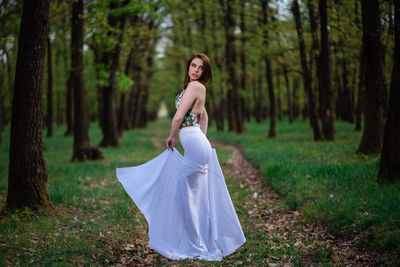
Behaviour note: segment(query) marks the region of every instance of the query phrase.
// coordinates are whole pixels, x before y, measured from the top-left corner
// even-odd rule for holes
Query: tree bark
[[[362,118],[363,108],[364,110],[365,96],[364,91],[365,83],[364,78],[365,80],[365,64],[364,60],[365,56],[364,56],[362,51],[361,50],[359,62],[358,88],[357,99],[356,116],[356,120],[355,131],[361,131]]]
[[[321,81],[320,62],[319,53],[318,26],[317,20],[314,14],[314,0],[308,0],[307,3],[309,14],[311,32],[312,36],[311,51],[312,56],[310,58],[310,70],[312,75],[312,69],[315,65],[315,72],[317,79],[317,86],[316,84],[313,91],[318,97],[319,107],[317,107],[317,113],[318,117],[317,118],[322,119],[321,103],[323,102],[323,93],[321,92],[322,88]],[[313,66],[313,59],[316,62]],[[318,98],[315,96],[316,100]],[[317,106],[317,103],[314,104]],[[321,135],[322,137],[322,132]]]
[[[119,146],[117,125],[116,94],[116,73],[119,67],[119,57],[121,49],[121,44],[123,36],[125,21],[126,16],[123,14],[117,17],[110,14],[108,18],[108,24],[112,27],[119,27],[120,33],[116,37],[118,40],[117,45],[113,48],[111,52],[104,53],[103,57],[105,60],[104,65],[106,66],[111,63],[109,71],[109,82],[108,86],[103,87],[103,125],[104,123],[103,132],[103,138],[99,146],[105,147],[110,146],[115,147]],[[112,9],[117,7],[115,2],[111,2],[110,7]],[[123,2],[122,5],[125,5],[126,1]]]
[[[241,84],[240,90],[244,92],[246,92],[247,70],[247,59],[246,55],[247,41],[246,35],[247,33],[245,16],[246,10],[246,2],[243,0],[241,0],[240,3],[241,8],[240,13],[240,23],[241,35],[240,40],[241,44],[240,53],[241,78],[240,80]],[[245,99],[239,94],[238,97],[240,102],[242,115],[241,116],[244,124],[246,116],[247,115],[245,103],[246,103]]]
[[[305,91],[307,95],[308,102],[309,108],[308,107],[309,114],[310,124],[313,130],[314,141],[318,141],[322,139],[322,136],[319,125],[318,120],[316,101],[312,88],[312,75],[307,63],[304,39],[299,7],[297,0],[293,0],[292,11],[295,18],[296,28],[298,37],[299,45],[299,49],[301,62],[304,86]]]
[[[225,5],[224,0],[220,0],[221,7],[223,7],[225,14],[224,19],[224,23],[226,39],[226,60],[227,68],[229,76],[228,83],[230,88],[228,90],[228,105],[229,129],[235,131],[239,133],[243,132],[245,128],[245,122],[243,118],[243,112],[240,99],[238,84],[235,67],[237,60],[237,54],[235,46],[235,37],[234,30],[236,26],[235,21],[233,17],[233,5],[232,0],[227,0]]]
[[[287,67],[285,64],[283,67],[283,72],[285,80],[285,84],[287,89],[287,99],[288,111],[288,115],[289,123],[292,124],[293,122],[293,107],[291,97],[290,85],[288,75]]]
[[[73,90],[72,83],[70,76],[68,76],[66,86],[66,111],[66,119],[67,127],[66,131],[64,135],[68,136],[72,135],[74,126],[74,112],[73,114],[74,107],[73,98],[74,98],[73,94]],[[65,66],[68,66],[68,51],[67,46],[65,46],[64,55],[64,62]],[[66,16],[64,20],[63,18],[63,27],[66,32],[67,28],[67,19]]]
[[[47,50],[48,50],[47,54],[48,58],[47,57],[48,63],[48,74],[47,79],[48,77],[47,90],[47,112],[46,117],[47,131],[47,137],[49,137],[53,136],[53,122],[54,118],[53,105],[53,85],[52,64],[52,55],[51,43],[50,39],[48,36]]]
[[[268,83],[269,101],[269,105],[270,103],[269,110],[270,124],[268,136],[270,138],[276,137],[276,111],[275,96],[273,83],[272,76],[272,71],[271,62],[267,55],[264,55],[264,57],[267,85]],[[269,39],[269,34],[267,29],[268,21],[268,16],[267,12],[268,8],[268,0],[260,0],[262,11],[263,34],[263,43],[266,49],[269,45],[268,41]]]
[[[383,145],[378,180],[380,182],[385,182],[394,183],[400,180],[400,135],[400,123],[399,125],[400,117],[400,1],[393,0],[395,13],[394,24],[394,36],[395,42],[393,58],[393,65],[391,79],[389,105],[388,119],[387,119],[384,131]]]
[[[103,131],[104,126],[103,119],[104,118],[103,113],[103,102],[102,97],[103,99],[102,92],[103,90],[101,86],[97,85],[96,88],[96,96],[98,111],[98,118],[100,127]],[[91,48],[93,52],[94,56],[95,68],[96,79],[98,80],[100,77],[100,72],[102,64],[102,57],[100,49],[96,44],[91,44]]]
[[[221,81],[213,88],[220,88],[218,93],[221,97],[220,101],[219,101],[218,105],[214,102],[214,107],[215,112],[211,115],[216,121],[217,131],[223,131],[224,129],[226,113],[226,101],[223,95],[223,86]],[[215,66],[216,71],[218,72],[222,71],[223,67],[222,60],[221,60],[218,52],[219,48],[218,40],[216,35],[217,29],[217,24],[215,12],[211,12],[211,31],[212,47],[215,52],[214,60]],[[215,101],[215,97],[213,97],[214,93],[213,90],[210,90],[210,95],[213,101]]]
[[[57,101],[56,106],[57,104],[56,122],[57,126],[61,126],[63,123],[63,112],[61,106],[61,92],[58,87],[57,93],[56,91],[57,97]],[[61,55],[61,49],[57,49],[55,62],[56,61],[55,68],[56,76],[61,75],[60,68]]]
[[[127,98],[126,99],[127,92],[122,92],[120,98],[119,114],[118,119],[118,128],[119,136],[121,137],[124,130],[128,129],[129,127],[129,119],[128,108],[126,104]],[[132,47],[128,56],[125,68],[125,74],[128,78],[130,76],[130,72],[132,59],[134,51]]]
[[[278,120],[282,121],[282,110],[281,103],[280,82],[280,73],[278,69],[276,71],[276,79],[275,77],[276,83],[276,88],[278,88],[277,97],[277,114]]]
[[[348,65],[343,49],[342,51],[342,56],[341,60],[342,66],[342,84],[341,88],[342,88],[343,99],[342,116],[343,120],[350,123],[354,123],[354,116],[353,112],[354,110],[353,103],[353,99],[352,86],[350,85],[348,76],[349,76]]]
[[[363,52],[365,63],[365,92],[366,98],[364,114],[364,127],[362,139],[358,149],[357,153],[365,154],[380,153],[382,148],[384,125],[384,105],[385,101],[384,97],[385,93],[383,67],[383,61],[381,39],[381,30],[379,14],[379,4],[378,0],[372,0],[368,1],[362,1],[362,13],[363,35]]]
[[[2,70],[3,64],[2,60],[3,60],[1,56],[0,58],[0,143],[3,143],[3,136],[4,120],[4,113],[3,115],[4,109],[3,91],[4,77],[4,73]],[[1,39],[1,35],[0,37]]]
[[[263,102],[264,104],[263,94],[262,79],[263,79],[261,74],[257,74],[257,88],[258,92],[256,100],[255,113],[255,118],[257,123],[261,123],[265,117],[264,111],[264,107]]]
[[[320,61],[320,70],[321,82],[322,90],[321,90],[323,102],[321,103],[322,117],[322,129],[325,140],[334,141],[334,98],[332,86],[331,69],[328,29],[327,2],[327,0],[319,0],[319,6],[320,20],[321,28],[320,26],[321,38]]]
[[[99,149],[90,145],[89,134],[89,124],[88,111],[83,74],[84,68],[83,42],[84,36],[84,21],[83,23],[84,7],[83,0],[78,0],[73,2],[72,8],[71,27],[71,68],[70,77],[73,89],[74,99],[74,114],[80,114],[76,116],[74,122],[74,140],[72,161],[78,160],[76,161],[93,160],[103,158]]]
[[[51,205],[47,189],[47,172],[43,154],[42,131],[42,101],[44,64],[49,24],[49,14],[50,0],[37,1],[25,0],[23,6],[18,44],[18,50],[16,70],[13,94],[10,147],[8,190],[6,208],[11,209],[19,209],[25,206],[33,208]]]
[[[295,77],[292,84],[293,87],[292,92],[292,99],[293,113],[294,119],[298,118],[300,115],[300,106],[299,101],[298,90],[300,86],[300,82],[298,77]]]

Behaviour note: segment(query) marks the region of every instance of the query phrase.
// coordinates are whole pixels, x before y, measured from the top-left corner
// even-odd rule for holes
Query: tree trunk
[[[320,70],[321,82],[322,90],[321,90],[323,102],[321,103],[322,117],[322,129],[325,140],[334,141],[334,98],[332,86],[331,69],[330,55],[329,46],[328,27],[327,4],[327,0],[319,0],[319,8],[321,28],[320,27],[321,37],[320,64]]]
[[[120,33],[116,37],[118,38],[117,45],[113,48],[111,52],[107,52],[103,56],[105,59],[105,67],[111,62],[111,66],[109,72],[109,82],[108,86],[103,87],[103,125],[104,123],[103,132],[103,138],[99,146],[105,147],[110,146],[115,147],[119,146],[118,137],[117,123],[116,104],[116,73],[119,67],[119,58],[124,29],[126,16],[124,14],[116,17],[109,15],[108,20],[108,24],[112,27],[117,27],[119,23],[119,29]],[[113,1],[110,5],[111,10],[114,7],[115,3]],[[122,5],[124,5],[126,1],[123,2]]]
[[[119,136],[121,137],[124,130],[128,129],[129,127],[129,119],[128,108],[126,104],[127,98],[126,99],[127,92],[122,92],[120,98],[119,114],[118,119],[118,128]],[[125,74],[128,78],[130,76],[130,72],[132,59],[134,51],[132,47],[128,56],[125,68]]]
[[[280,84],[280,73],[278,69],[276,71],[276,88],[278,88],[277,97],[277,114],[278,120],[282,121],[282,112],[281,101]]]
[[[63,113],[61,107],[61,93],[58,89],[57,94],[57,111],[56,122],[58,126],[61,126],[63,123]]]
[[[67,102],[66,109],[67,127],[66,131],[64,135],[67,136],[72,135],[73,131],[74,131],[73,127],[74,123],[74,115],[73,111],[74,109],[73,104],[74,106],[73,100],[74,96],[73,95],[73,90],[72,81],[70,76],[68,76],[67,81]]]
[[[293,113],[294,119],[298,118],[300,115],[300,106],[299,102],[298,89],[300,86],[300,82],[298,77],[295,77],[292,84],[293,87],[292,92],[293,97],[292,98]]]
[[[309,114],[310,124],[313,130],[314,141],[318,141],[322,139],[322,136],[319,125],[317,112],[316,101],[312,88],[312,75],[310,69],[308,68],[306,56],[305,45],[303,34],[302,24],[300,15],[299,6],[297,0],[293,0],[292,11],[295,18],[296,28],[298,37],[299,45],[299,49],[301,62],[304,86],[305,91],[307,95],[308,103],[309,109],[308,107]]]
[[[307,4],[309,12],[310,25],[312,36],[311,50],[310,65],[311,76],[312,74],[312,67],[315,66],[315,72],[317,80],[317,85],[315,85],[315,90],[313,90],[318,97],[319,107],[317,107],[317,103],[315,103],[316,108],[317,112],[317,125],[318,123],[318,118],[322,118],[321,104],[323,101],[323,95],[322,91],[320,65],[319,50],[318,27],[317,19],[314,14],[314,0],[307,0]],[[312,64],[313,60],[316,61],[314,65]],[[320,133],[322,139],[322,134],[320,131]],[[314,95],[315,99],[318,98]]]
[[[0,143],[3,143],[3,134],[2,136],[4,125],[4,113],[3,115],[4,108],[3,91],[4,77],[4,73],[2,70],[3,60],[1,56],[0,59]]]
[[[13,97],[10,146],[8,190],[6,208],[11,209],[19,209],[25,206],[33,208],[51,205],[47,189],[47,172],[43,154],[42,131],[42,101],[44,64],[49,24],[48,18],[49,14],[50,1],[33,1],[25,0],[22,13],[18,44],[18,52]]]
[[[72,135],[74,126],[74,112],[73,114],[74,107],[73,98],[74,98],[73,94],[73,90],[72,83],[70,76],[69,75],[67,79],[66,90],[66,111],[66,119],[67,127],[66,131],[64,135],[68,136]],[[68,51],[67,46],[65,46],[64,55],[64,65],[66,66],[70,65],[68,63]],[[66,17],[63,21],[64,30],[66,31],[68,27],[67,24],[67,20]]]
[[[3,70],[3,57],[0,57],[0,143],[3,143],[4,141],[3,137],[4,121],[5,117],[4,110],[5,112],[3,93],[4,87],[4,79],[5,73]],[[0,39],[1,37],[1,32],[0,34]]]
[[[83,42],[84,38],[84,21],[83,23],[84,7],[83,0],[73,1],[72,9],[71,26],[71,69],[70,76],[73,89],[74,99],[74,114],[80,114],[76,116],[74,122],[74,140],[72,161],[76,160],[80,161],[89,160],[93,160],[103,158],[99,149],[90,145],[89,134],[89,125],[88,110],[86,98],[84,80],[83,76],[84,68]]]
[[[245,4],[246,4],[244,0],[241,0],[240,3],[241,8],[240,15],[240,23],[241,35],[240,39],[241,43],[240,54],[241,78],[240,80],[241,84],[241,89],[240,87],[239,91],[246,92],[247,69],[246,51],[247,43],[246,32],[245,9]],[[240,109],[242,113],[243,127],[245,127],[244,122],[245,124],[245,119],[247,114],[246,109],[245,103],[246,103],[245,99],[239,93],[238,97],[240,102]]]
[[[92,44],[91,47],[92,50],[94,55],[95,71],[96,79],[100,79],[100,73],[102,64],[102,57],[101,52],[99,48],[96,44]],[[100,127],[103,131],[104,126],[103,121],[103,108],[102,91],[102,87],[98,85],[96,87],[96,96],[98,111],[98,118]]]
[[[57,101],[56,106],[57,104],[56,122],[57,126],[61,126],[63,123],[63,112],[61,106],[61,93],[60,88],[58,88],[56,93],[57,95]],[[56,56],[55,63],[56,61],[55,68],[56,76],[57,76],[61,75],[60,68],[60,63],[62,58],[61,55],[61,49],[57,49],[56,52]]]
[[[356,120],[355,131],[361,131],[362,115],[364,107],[365,99],[364,89],[365,85],[365,61],[364,63],[365,56],[363,56],[363,52],[361,51],[360,55],[359,64],[359,72],[357,100],[356,115]]]
[[[288,113],[289,123],[292,124],[293,120],[293,107],[291,99],[290,83],[289,82],[288,73],[286,65],[284,65],[283,68],[283,72],[285,80],[285,84],[287,89],[287,97]]]
[[[343,100],[344,104],[342,108],[342,116],[345,122],[354,123],[354,118],[353,109],[354,111],[352,95],[353,96],[352,90],[352,86],[350,85],[348,76],[349,76],[348,66],[345,55],[344,56],[344,51],[342,49],[342,80]]]
[[[225,5],[224,1],[220,0],[221,5],[225,10],[224,23],[226,39],[226,61],[227,69],[229,77],[228,82],[230,88],[228,90],[228,105],[229,129],[235,131],[239,133],[243,132],[245,128],[245,122],[243,118],[243,112],[240,99],[238,84],[235,67],[237,60],[237,54],[235,46],[235,37],[234,30],[236,26],[234,21],[233,14],[234,10],[232,10],[233,6],[232,0],[227,0]]]
[[[53,108],[53,85],[52,64],[52,55],[51,42],[49,36],[48,38],[48,44],[47,42],[48,50],[47,54],[48,56],[48,79],[47,88],[48,86],[47,95],[47,114],[46,118],[47,128],[47,137],[49,137],[53,136],[53,119],[54,115]]]
[[[272,78],[272,71],[271,62],[267,55],[264,55],[265,67],[266,73],[266,78],[268,86],[269,98],[269,104],[270,104],[269,108],[270,126],[269,130],[268,137],[272,138],[276,137],[276,111],[275,96],[273,83]],[[267,29],[268,21],[268,16],[267,12],[268,8],[268,0],[260,0],[262,11],[262,21],[264,29],[263,30],[263,43],[266,49],[269,45],[268,41],[269,39],[269,34]]]
[[[265,116],[264,111],[264,107],[263,103],[264,103],[263,98],[262,75],[257,73],[257,88],[258,92],[256,100],[255,113],[255,118],[257,123],[261,123],[264,120]]]
[[[275,97],[273,84],[272,77],[272,70],[271,63],[269,59],[265,59],[266,69],[266,78],[268,86],[270,110],[269,109],[270,125],[269,130],[268,137],[272,138],[276,137],[276,110]]]
[[[384,97],[385,93],[384,83],[383,64],[381,38],[381,30],[379,14],[379,4],[378,0],[371,0],[369,1],[362,1],[362,13],[363,35],[363,54],[365,57],[365,91],[366,99],[364,113],[364,127],[362,139],[357,152],[363,154],[380,153],[382,148],[384,125],[384,105],[385,101]]]
[[[149,120],[149,115],[147,109],[147,104],[149,99],[150,87],[149,82],[153,79],[154,69],[153,71],[154,62],[153,58],[155,53],[156,43],[158,42],[154,41],[151,45],[151,48],[146,60],[146,69],[144,74],[145,76],[144,92],[143,97],[142,119],[142,124],[139,126],[143,127],[147,127],[147,124]]]
[[[394,21],[394,37],[395,41],[392,72],[390,90],[390,94],[388,118],[385,125],[382,152],[378,180],[380,182],[386,181],[392,183],[398,182],[400,179],[400,134],[400,123],[399,125],[400,117],[400,2],[395,0],[394,1],[395,16]]]
[[[221,97],[220,101],[219,101],[218,105],[214,103],[214,107],[215,112],[211,116],[215,118],[217,126],[217,130],[219,131],[223,131],[224,129],[226,113],[226,101],[223,96],[223,87],[222,82],[218,83],[214,88],[219,88],[219,92],[218,92]],[[212,44],[213,50],[215,53],[214,60],[217,73],[218,72],[222,71],[223,67],[222,61],[220,58],[219,53],[216,52],[219,50],[219,43],[216,41],[218,40],[216,35],[217,29],[217,25],[216,17],[214,12],[212,12],[211,17],[211,39],[213,40]],[[212,97],[212,101],[216,101],[214,97]],[[210,94],[214,94],[211,89]]]

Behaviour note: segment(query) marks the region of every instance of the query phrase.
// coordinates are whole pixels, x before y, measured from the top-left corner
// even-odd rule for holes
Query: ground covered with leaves
[[[355,238],[349,240],[331,235],[325,224],[312,222],[309,215],[304,215],[304,204],[294,208],[290,203],[290,194],[281,192],[279,196],[267,184],[267,178],[242,157],[239,148],[214,141],[211,142],[217,149],[218,156],[226,178],[227,185],[245,234],[247,242],[233,254],[224,258],[222,262],[207,262],[195,260],[174,261],[166,259],[148,247],[147,224],[143,216],[126,193],[115,176],[115,168],[141,164],[155,157],[165,149],[164,144],[169,132],[169,122],[166,120],[153,123],[146,129],[125,132],[121,140],[121,147],[101,149],[105,159],[98,161],[79,163],[71,163],[72,149],[72,138],[63,136],[65,128],[58,128],[54,137],[45,139],[45,157],[49,175],[48,186],[50,198],[54,205],[52,209],[35,212],[25,210],[15,214],[3,214],[0,218],[0,266],[28,265],[69,266],[83,265],[102,266],[137,266],[160,265],[208,266],[245,265],[252,266],[335,265],[339,266],[352,265],[375,265],[381,263],[375,254],[358,246]],[[7,182],[8,155],[9,143],[2,143],[0,147],[0,209],[4,207],[6,198]],[[91,142],[97,144],[102,136],[100,130],[95,126],[91,128]],[[212,127],[208,137],[232,141],[232,137],[221,138]],[[178,143],[178,150],[184,151]],[[5,140],[9,139],[5,131]]]

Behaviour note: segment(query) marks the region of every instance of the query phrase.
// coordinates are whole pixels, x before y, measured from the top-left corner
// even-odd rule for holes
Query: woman
[[[149,225],[149,246],[168,258],[177,260],[188,258],[195,258],[205,260],[219,260],[232,253],[246,241],[243,232],[231,201],[217,157],[216,152],[211,146],[206,137],[208,118],[205,108],[206,90],[212,76],[209,58],[205,54],[197,53],[192,56],[187,63],[184,85],[184,89],[177,97],[175,101],[177,110],[171,124],[170,135],[166,141],[167,149],[156,158],[140,166],[117,169],[117,176],[122,185],[144,215]],[[184,148],[184,157],[174,148],[178,130],[181,143]]]

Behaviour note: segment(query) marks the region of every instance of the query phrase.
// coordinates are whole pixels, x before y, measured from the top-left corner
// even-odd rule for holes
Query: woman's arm
[[[202,131],[204,134],[205,136],[207,131],[208,125],[208,115],[206,110],[205,107],[204,107],[201,120],[200,123],[200,127]]]

